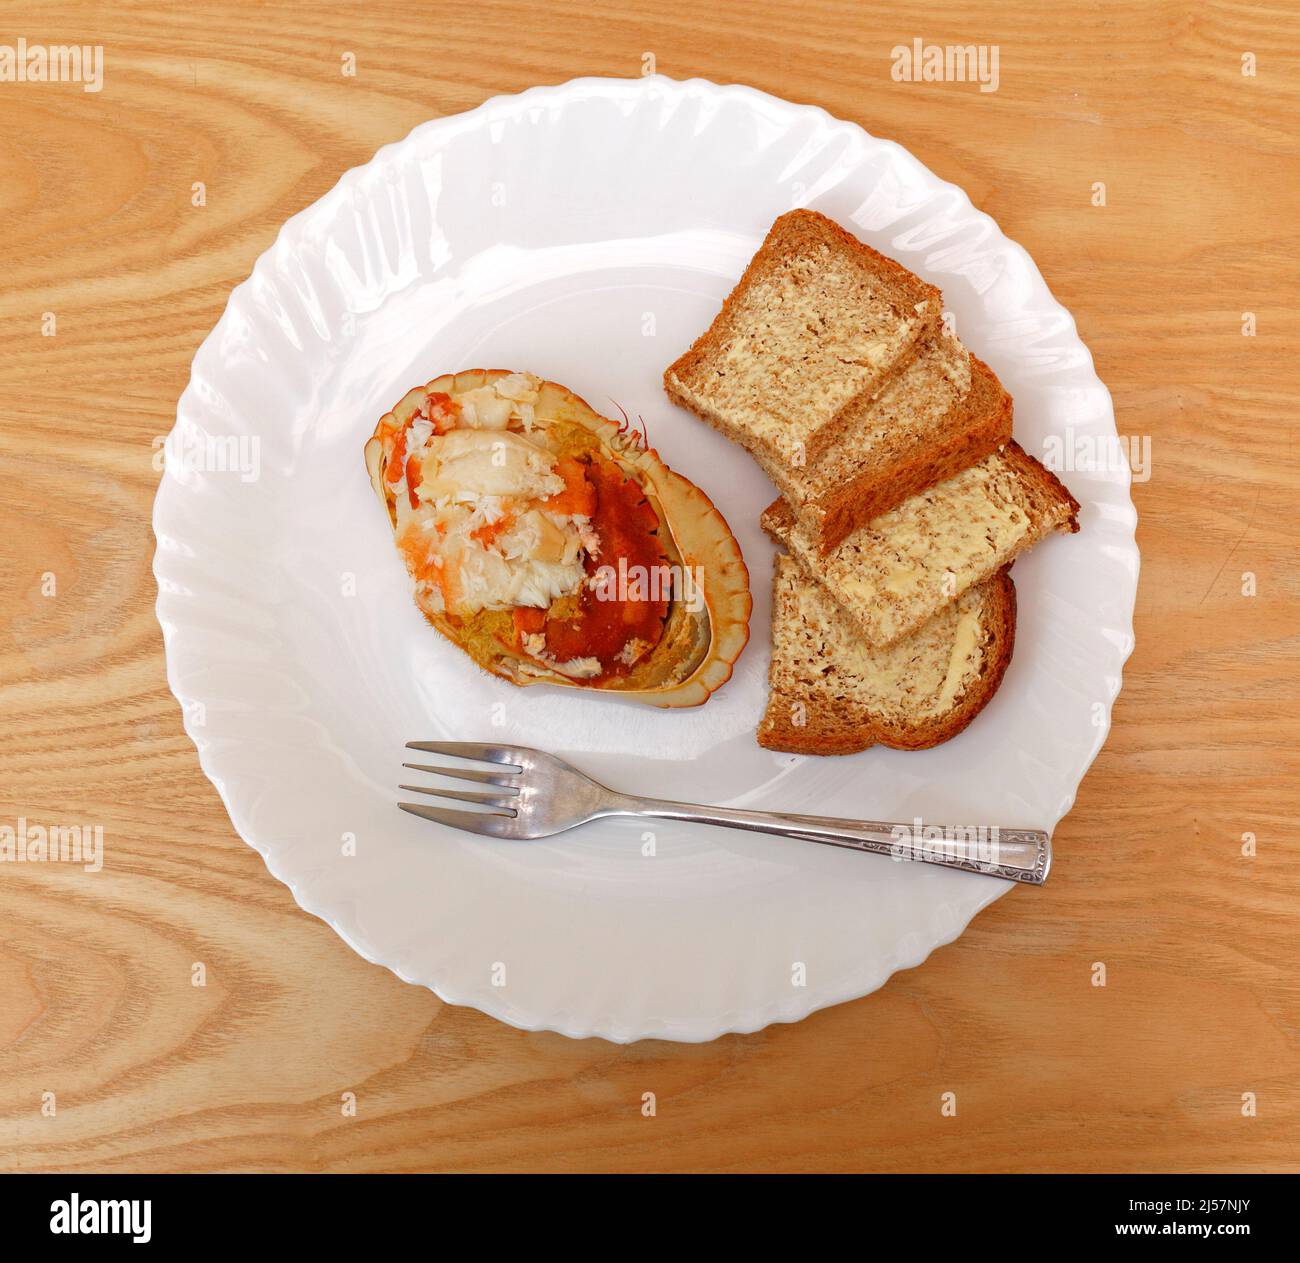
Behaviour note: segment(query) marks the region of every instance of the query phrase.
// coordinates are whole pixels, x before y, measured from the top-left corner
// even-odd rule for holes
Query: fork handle
[[[817,843],[974,872],[1039,886],[1046,882],[1051,862],[1050,836],[1044,831],[993,826],[948,826],[928,824],[918,820],[910,824],[844,819],[713,807],[653,799],[620,796],[607,814],[644,816],[731,827],[779,835]]]

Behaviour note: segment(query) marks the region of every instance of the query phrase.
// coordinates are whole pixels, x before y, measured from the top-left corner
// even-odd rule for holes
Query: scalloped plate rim
[[[151,523],[156,542],[152,570],[159,588],[154,611],[162,630],[168,687],[181,705],[183,728],[196,749],[202,771],[213,784],[237,834],[262,857],[269,873],[288,888],[298,907],[328,925],[354,952],[407,982],[433,991],[444,1004],[475,1009],[515,1028],[531,1032],[551,1032],[575,1039],[600,1038],[619,1045],[652,1038],[683,1043],[705,1043],[729,1034],[751,1034],[773,1024],[793,1024],[822,1009],[865,997],[882,988],[895,973],[919,967],[937,950],[959,939],[974,917],[1011,889],[1012,883],[993,884],[968,917],[950,932],[940,932],[925,950],[904,959],[896,953],[869,982],[812,991],[788,1004],[773,1001],[736,1015],[720,1015],[713,1025],[665,1022],[609,1023],[605,1029],[542,1019],[530,1021],[491,999],[458,997],[447,981],[414,979],[388,954],[361,942],[330,913],[313,904],[298,882],[282,872],[272,853],[259,844],[231,795],[234,778],[219,774],[213,765],[210,740],[203,738],[184,703],[170,646],[181,625],[168,614],[170,593],[164,592],[160,570],[164,532],[160,523],[166,497],[184,489],[164,471],[155,494]],[[1113,424],[1114,411],[1110,393],[1097,374],[1091,351],[1079,336],[1074,315],[1057,300],[1029,252],[973,203],[962,188],[937,176],[899,142],[873,134],[861,125],[835,116],[819,105],[790,101],[742,83],[721,84],[699,77],[679,80],[658,75],[632,79],[588,76],[491,96],[469,110],[420,122],[401,138],[382,145],[368,161],[346,170],[326,193],[287,219],[255,262],[251,273],[233,288],[219,318],[196,351],[188,381],[178,401],[178,414],[195,388],[195,370],[235,308],[300,227],[337,200],[369,170],[425,133],[469,125],[474,119],[523,108],[526,102],[561,97],[586,90],[624,90],[631,96],[648,82],[677,91],[698,90],[749,99],[762,106],[814,116],[819,123],[887,147],[924,174],[936,192],[952,192],[963,214],[992,227],[997,243],[1008,245],[1027,267],[1053,308],[1067,319],[1069,338],[1085,352],[1092,380],[1104,391]],[[1133,593],[1120,630],[1124,636],[1104,714],[1076,787],[1062,799],[1055,826],[1072,809],[1084,777],[1104,745],[1112,726],[1112,707],[1123,686],[1124,669],[1135,645],[1132,621],[1140,572],[1140,552],[1136,540],[1137,513],[1131,497],[1131,471],[1125,466],[1121,483],[1128,495],[1127,518]],[[938,904],[935,914],[952,905]]]

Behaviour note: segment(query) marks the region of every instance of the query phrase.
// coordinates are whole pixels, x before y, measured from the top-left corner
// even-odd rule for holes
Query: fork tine
[[[517,801],[518,794],[504,795],[496,793],[484,793],[473,791],[461,791],[437,787],[429,787],[404,784],[399,784],[399,789],[466,802],[503,808],[508,808],[513,799]],[[517,813],[511,809],[508,814],[512,816]]]
[[[438,754],[490,762],[521,766],[517,761],[518,750],[501,746],[470,742],[407,742],[407,748]]]
[[[476,833],[494,836],[508,836],[506,831],[513,821],[514,817],[490,813],[473,812],[447,808],[436,808],[410,803],[397,803],[402,810],[433,822]]]
[[[402,766],[409,769],[477,782],[510,787],[517,787],[517,773],[507,772],[487,772],[469,768],[447,767],[410,763],[403,763]]]

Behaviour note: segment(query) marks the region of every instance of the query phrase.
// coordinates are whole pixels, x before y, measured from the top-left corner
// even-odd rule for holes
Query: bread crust
[[[895,749],[912,750],[931,748],[960,734],[990,702],[1000,686],[1013,654],[1017,619],[1017,594],[1010,572],[1011,566],[1006,566],[985,582],[983,627],[985,631],[983,664],[973,686],[966,689],[956,706],[946,715],[926,724],[916,726],[880,724],[879,743]]]
[[[830,488],[802,509],[818,526],[818,548],[823,557],[857,528],[890,511],[912,495],[920,493],[984,459],[1010,440],[1013,421],[1013,401],[989,366],[970,353],[971,383],[969,390],[953,404],[942,420],[939,437],[923,448],[913,448]]]
[[[1055,530],[1077,532],[1079,504],[1055,475],[1012,440],[1013,401],[989,366],[969,352],[970,387],[939,415],[960,385],[961,346],[939,347],[942,295],[899,263],[876,252],[838,224],[815,212],[800,209],[779,217],[710,325],[663,374],[667,397],[749,451],[784,495],[766,509],[761,524],[793,557],[777,559],[776,601],[792,599],[793,565],[805,584],[818,584],[834,605],[835,593],[822,582],[827,557],[859,529],[1001,451],[1019,483],[1015,494],[1030,517],[1023,543],[991,541],[987,558],[972,544],[961,590],[934,599],[958,601],[966,591],[980,596],[981,655],[979,672],[943,714],[913,722],[899,716],[900,696],[874,692],[870,681],[826,670],[792,671],[788,654],[779,679],[775,654],[769,676],[769,701],[757,733],[763,747],[796,754],[848,755],[878,744],[908,750],[931,748],[961,733],[996,694],[1013,653],[1017,596],[1009,572],[1015,555]],[[935,610],[911,609],[891,627],[882,609],[853,608],[846,561],[838,563],[845,586],[838,608],[864,638],[875,627],[883,650],[926,632],[907,659],[935,652],[935,638],[946,635],[948,625],[914,621],[938,616]],[[749,298],[755,285],[789,285],[774,294],[773,310],[809,316],[810,339],[801,325],[761,322]],[[871,317],[857,324],[829,319],[829,308],[814,299],[860,293],[868,284]],[[805,279],[816,271],[803,266],[812,246],[832,249],[839,275],[805,292]],[[931,356],[914,373],[919,408],[879,399],[922,356]],[[808,634],[805,622],[800,660],[830,661],[830,648],[847,645],[847,624],[829,647]],[[904,338],[886,334],[879,298],[910,325]],[[818,393],[839,370],[841,390],[857,390],[809,433],[841,393]],[[858,438],[863,457],[831,458],[831,452]],[[792,393],[774,404],[773,389],[788,382]],[[871,277],[845,274],[846,256]],[[785,329],[786,342],[769,338],[772,328]],[[876,714],[861,699],[883,698]],[[794,724],[794,707],[803,702],[802,723]],[[951,385],[932,384],[931,368]],[[806,467],[796,472],[789,461],[803,457]]]
[[[1013,461],[1034,496],[1035,504],[1042,512],[1049,512],[1053,506],[1064,500],[1070,507],[1069,516],[1057,529],[1076,534],[1080,528],[1078,516],[1081,506],[1058,477],[1038,460],[1026,453],[1019,443],[1013,440],[1006,445],[1006,452]]]
[[[1014,650],[1017,608],[1015,588],[1008,565],[984,582],[981,616],[983,654],[980,673],[946,714],[915,725],[892,721],[855,706],[852,714],[834,714],[829,706],[807,706],[807,701],[782,692],[775,677],[775,662],[769,676],[769,701],[757,733],[759,744],[775,751],[804,755],[839,755],[856,753],[878,744],[894,749],[913,750],[932,748],[960,734],[989,703],[1000,687]],[[796,726],[791,715],[795,702],[805,702],[807,723]],[[805,582],[816,581],[805,574]]]
[[[1066,501],[1070,506],[1069,518],[1058,528],[1070,533],[1079,531],[1078,515],[1080,504],[1056,475],[1027,453],[1017,441],[1012,438],[1001,449],[1013,462],[1035,495],[1035,500],[1045,505]],[[778,497],[765,508],[759,520],[764,530],[778,543],[785,544],[781,534],[796,525],[797,515],[785,499]],[[968,467],[962,464],[950,477]],[[869,526],[874,517],[858,525]]]
[[[1033,546],[1052,532],[1075,533],[1079,530],[1079,503],[1053,473],[1026,452],[1015,440],[1010,440],[1001,450],[1005,459],[1012,465],[1024,488],[1037,524],[1016,549],[1016,555]],[[792,534],[802,523],[786,500],[777,497],[764,511],[760,519],[761,526],[779,544],[788,548],[807,569],[808,564],[792,541]],[[910,633],[905,629],[900,635],[879,642],[880,647],[887,647]],[[949,600],[957,600],[967,588],[952,591]],[[850,619],[856,617],[853,609],[843,606]],[[863,626],[864,635],[870,635],[870,626]],[[826,590],[834,596],[834,591],[828,586]],[[1066,515],[1060,518],[1063,507]]]
[[[810,463],[819,459],[841,437],[862,401],[876,398],[915,357],[918,348],[938,333],[941,317],[942,293],[891,258],[874,250],[827,216],[807,209],[796,209],[778,217],[710,326],[694,342],[690,348],[663,372],[665,391],[674,403],[696,413],[706,422],[752,453],[771,476],[771,462],[780,459],[751,434],[730,426],[720,414],[694,392],[694,383],[723,348],[724,334],[742,297],[770,269],[776,268],[805,241],[813,240],[848,252],[862,266],[884,283],[891,305],[908,311],[915,324],[893,362],[883,368],[874,380],[870,392],[847,401],[810,437],[805,455]],[[924,311],[914,310],[924,303]]]

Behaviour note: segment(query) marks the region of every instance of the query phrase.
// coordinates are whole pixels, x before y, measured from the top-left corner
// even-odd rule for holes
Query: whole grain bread
[[[773,649],[769,678],[769,701],[758,731],[758,741],[766,748],[800,754],[821,755],[854,753],[877,743],[900,749],[927,749],[960,733],[993,697],[1003,677],[1014,646],[1016,603],[1014,584],[1005,569],[971,588],[910,635],[889,648],[872,650],[863,642],[853,621],[792,557],[776,557],[773,608]]]
[[[908,635],[960,596],[1010,563],[1017,555],[1053,531],[1078,531],[1078,504],[1059,480],[1013,441],[986,459],[917,495],[853,532],[826,556],[820,553],[814,528],[780,499],[765,510],[761,524],[803,564],[811,581],[819,579],[873,648],[887,647]]]
[[[841,443],[815,463],[783,470],[775,484],[813,533],[819,553],[827,554],[855,530],[928,488],[981,461],[1011,439],[1013,402],[989,366],[968,352],[954,336],[940,335],[874,400],[850,405],[855,413]]]
[[[663,375],[668,396],[749,450],[775,481],[786,467],[818,461],[841,438],[864,403],[874,399],[914,358],[918,348],[938,334],[942,295],[899,264],[874,251],[822,214],[798,209],[778,218],[712,324]]]

